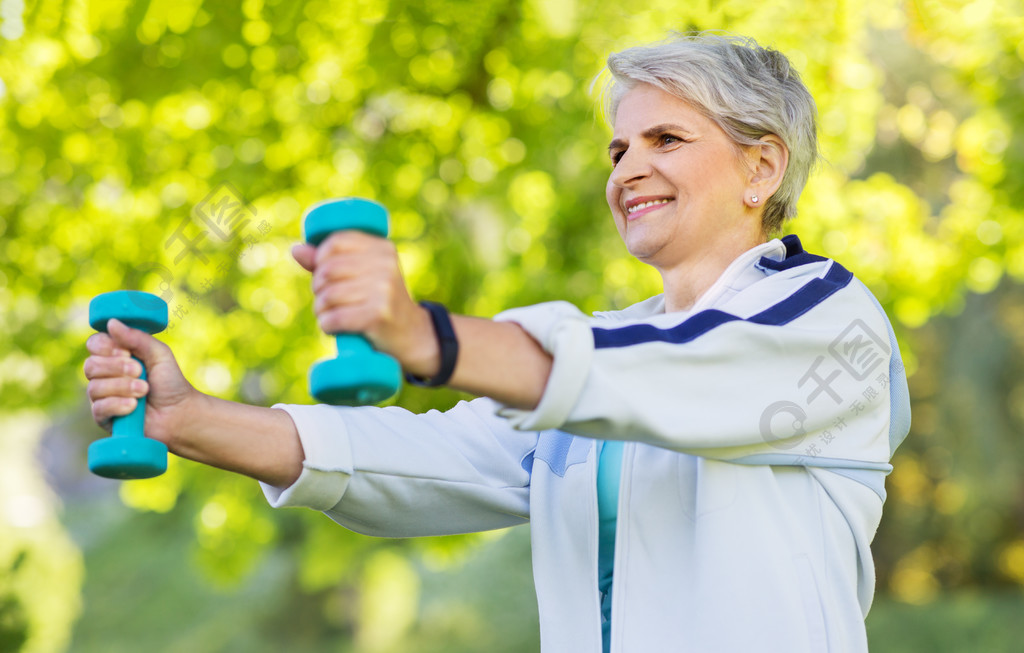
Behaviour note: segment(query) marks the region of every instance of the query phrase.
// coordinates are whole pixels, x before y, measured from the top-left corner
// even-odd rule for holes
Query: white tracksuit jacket
[[[282,405],[296,423],[305,452],[304,472],[290,488],[263,487],[271,506],[305,506],[322,511],[347,528],[370,535],[407,537],[495,529],[529,521],[544,653],[600,653],[601,635],[597,575],[598,524],[595,479],[601,440],[624,439],[614,571],[611,648],[614,653],[713,652],[805,653],[867,651],[864,621],[872,599],[875,574],[869,546],[879,522],[892,453],[909,430],[909,401],[904,370],[889,322],[870,292],[838,263],[805,253],[793,236],[763,244],[738,257],[690,311],[665,314],[660,296],[620,311],[588,317],[564,302],[511,310],[497,317],[521,324],[554,356],[553,371],[536,411],[512,410],[485,398],[463,403],[448,411],[415,415],[399,408]]]

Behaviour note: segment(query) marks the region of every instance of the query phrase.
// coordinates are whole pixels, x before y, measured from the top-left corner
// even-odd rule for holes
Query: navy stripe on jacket
[[[639,324],[616,328],[593,328],[595,349],[622,347],[651,342],[665,342],[673,344],[687,343],[726,323],[745,319],[717,309],[708,309],[697,313],[677,325],[667,329],[660,329],[651,325]],[[784,325],[804,314],[836,292],[850,284],[853,274],[834,261],[825,276],[813,279],[783,300],[744,321],[770,326]],[[790,235],[783,238],[783,242],[786,246],[786,258],[781,261],[762,258],[759,265],[776,270],[782,270],[826,260],[822,257],[805,252],[796,235]]]

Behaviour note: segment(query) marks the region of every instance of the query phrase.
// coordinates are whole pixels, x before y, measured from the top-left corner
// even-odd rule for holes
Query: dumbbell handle
[[[345,332],[341,333],[332,334],[335,339],[338,351],[347,352],[349,355],[360,356],[368,355],[374,353],[379,353],[372,345],[366,337],[357,333],[352,333]]]
[[[306,238],[308,243],[318,248],[322,242],[333,233],[341,231],[360,231],[378,237],[387,238],[386,222],[382,223],[385,230],[381,231],[381,224],[371,218],[362,219],[351,220],[344,228],[326,230],[322,224],[315,232],[307,233]],[[343,332],[330,334],[334,336],[339,351],[348,351],[355,355],[378,353],[364,336],[358,333]],[[369,202],[365,200],[350,199],[341,201]]]
[[[146,404],[146,395],[137,398],[137,404],[134,410],[127,415],[114,417],[112,421],[112,426],[111,437],[144,437],[144,420]],[[134,360],[138,361],[142,369],[140,379],[144,381],[147,379],[146,367],[142,361],[136,357],[132,356]]]

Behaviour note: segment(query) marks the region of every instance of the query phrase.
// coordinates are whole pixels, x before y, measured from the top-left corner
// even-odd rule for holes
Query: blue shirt
[[[597,476],[597,492],[599,523],[599,547],[598,572],[599,590],[601,594],[602,629],[603,650],[607,653],[610,649],[611,603],[611,592],[613,576],[618,500],[621,471],[622,451],[623,442],[609,440],[604,442],[600,453]]]

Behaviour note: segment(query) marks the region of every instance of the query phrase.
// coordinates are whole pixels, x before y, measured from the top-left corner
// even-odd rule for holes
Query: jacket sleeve
[[[633,440],[696,455],[746,463],[796,464],[888,470],[891,453],[910,427],[905,375],[888,320],[866,288],[836,263],[828,263],[772,274],[719,309],[689,314],[663,314],[623,323],[596,320],[561,302],[505,312],[498,319],[518,322],[554,357],[553,369],[541,401],[533,412],[504,407],[499,411],[519,429],[559,429],[589,437]]]
[[[302,506],[320,510],[345,527],[363,534],[392,537],[405,537],[473,532],[521,524],[528,520],[530,475],[521,462],[536,448],[537,433],[516,430],[495,414],[494,403],[487,399],[461,403],[447,412],[432,411],[418,415],[397,407],[337,407],[322,405],[276,405],[294,419],[305,454],[302,473],[296,482],[284,489],[263,484],[264,493],[273,507]]]

